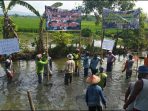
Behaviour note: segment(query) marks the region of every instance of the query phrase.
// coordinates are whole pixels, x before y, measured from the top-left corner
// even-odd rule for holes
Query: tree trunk
[[[37,53],[43,53],[44,51],[43,38],[43,19],[40,19],[39,33],[39,38],[37,42]]]
[[[18,36],[13,27],[12,26],[12,22],[6,13],[5,15],[4,13],[4,18],[3,31],[3,38],[5,39],[10,38],[14,38],[14,37],[18,38]]]

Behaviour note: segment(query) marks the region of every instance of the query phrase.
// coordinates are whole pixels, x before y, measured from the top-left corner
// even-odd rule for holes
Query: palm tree
[[[9,9],[10,10],[17,4],[21,5],[27,8],[38,16],[40,16],[38,11],[37,11],[30,5],[28,3],[21,0],[11,0],[7,7],[5,5],[4,0],[1,0],[0,3],[0,8],[2,8],[3,14],[4,15],[3,20],[3,38],[10,38],[17,37],[18,39],[18,36],[15,30],[15,25],[11,19],[8,14]]]

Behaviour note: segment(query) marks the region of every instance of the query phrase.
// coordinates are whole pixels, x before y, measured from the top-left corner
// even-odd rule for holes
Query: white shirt
[[[65,72],[68,73],[73,73],[75,70],[75,64],[74,60],[68,60],[67,62],[66,60],[65,68]]]

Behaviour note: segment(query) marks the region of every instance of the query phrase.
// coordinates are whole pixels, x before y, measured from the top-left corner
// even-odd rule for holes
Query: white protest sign
[[[113,48],[115,41],[113,40],[108,39],[104,39],[102,45],[102,49],[109,50],[113,50]]]
[[[7,54],[11,54],[17,52],[19,52],[20,48],[19,50],[19,43],[17,38],[12,38],[14,39],[8,39],[0,40],[0,55]]]

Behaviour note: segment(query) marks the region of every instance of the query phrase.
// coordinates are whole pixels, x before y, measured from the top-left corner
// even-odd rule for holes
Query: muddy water
[[[35,108],[38,110],[87,110],[87,107],[85,101],[85,94],[86,88],[88,85],[85,81],[86,78],[83,77],[83,69],[81,69],[81,72],[79,77],[75,76],[73,77],[73,81],[71,85],[67,86],[64,85],[64,75],[62,71],[58,71],[62,69],[66,59],[60,59],[58,60],[54,60],[53,63],[53,75],[48,82],[46,77],[45,79],[44,77],[44,82],[42,85],[38,85],[36,73],[35,68],[35,61],[19,61],[14,63],[15,75],[15,76],[12,83],[7,83],[6,76],[2,76],[6,73],[4,73],[3,65],[1,63],[0,70],[0,76],[4,77],[0,77],[0,110],[30,110],[29,102],[28,99],[27,94],[27,90],[30,90]],[[105,96],[107,100],[107,109],[112,110],[122,109],[124,102],[124,94],[126,89],[128,85],[128,82],[137,80],[136,79],[136,73],[134,72],[131,79],[129,80],[125,80],[125,73],[121,73],[122,66],[123,62],[123,58],[120,58],[120,60],[117,60],[114,66],[112,74],[108,74],[107,82],[107,86],[104,90]],[[104,62],[105,63],[103,65],[105,69],[106,62]],[[136,67],[136,63],[135,66],[133,67]]]

